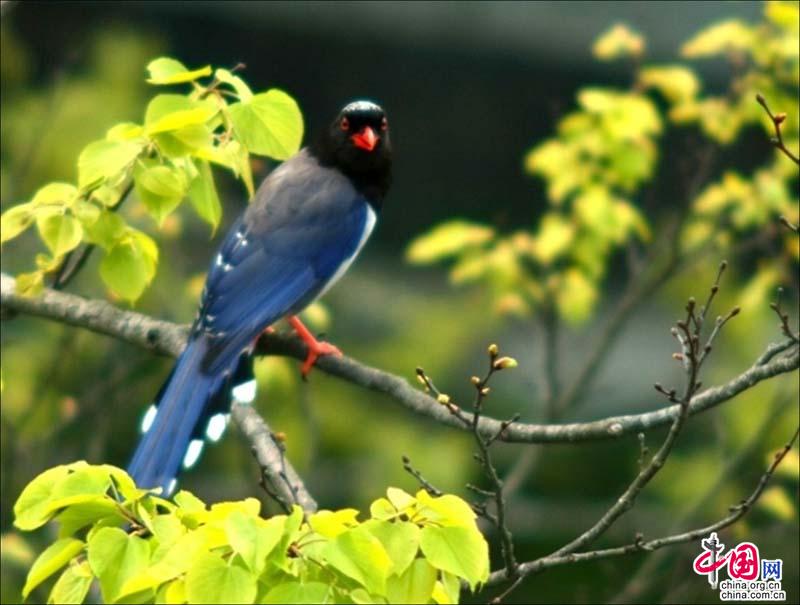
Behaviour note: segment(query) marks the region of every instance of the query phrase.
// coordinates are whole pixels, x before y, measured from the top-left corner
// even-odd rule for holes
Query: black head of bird
[[[312,148],[313,153],[319,160],[321,164],[337,168],[350,178],[361,192],[368,197],[380,200],[384,197],[390,185],[391,145],[389,123],[385,111],[378,105],[370,101],[361,100],[348,103],[321,134]]]

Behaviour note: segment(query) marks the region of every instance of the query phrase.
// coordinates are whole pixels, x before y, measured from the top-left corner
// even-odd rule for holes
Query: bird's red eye
[[[388,122],[386,118],[387,117],[383,117],[381,123],[381,131],[382,129],[384,131],[388,129]]]
[[[340,124],[340,128],[344,131],[350,130],[349,129],[349,121],[347,117],[343,117],[341,120]]]

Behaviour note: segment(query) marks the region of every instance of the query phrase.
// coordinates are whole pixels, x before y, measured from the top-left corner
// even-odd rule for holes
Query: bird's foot
[[[342,352],[335,346],[327,342],[317,340],[305,326],[297,316],[292,316],[287,320],[308,347],[308,354],[301,368],[302,379],[306,379],[311,370],[320,356],[331,355],[342,356]]]

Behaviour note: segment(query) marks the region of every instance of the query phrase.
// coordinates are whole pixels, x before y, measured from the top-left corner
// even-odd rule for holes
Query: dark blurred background
[[[620,20],[646,36],[648,61],[674,61],[681,43],[712,22],[731,17],[756,21],[764,9],[762,3],[578,2],[544,3],[242,2],[25,2],[2,5],[2,207],[24,200],[46,180],[72,179],[78,150],[119,120],[139,120],[151,91],[144,82],[144,67],[152,57],[169,54],[189,66],[246,64],[245,78],[256,91],[278,86],[297,98],[306,121],[306,138],[329,120],[344,102],[364,96],[380,102],[388,112],[395,149],[395,181],[380,224],[362,258],[325,301],[331,316],[328,335],[346,352],[367,363],[411,378],[420,364],[452,395],[469,396],[468,377],[482,369],[485,346],[493,340],[521,361],[518,371],[499,377],[488,411],[498,418],[519,411],[528,422],[541,418],[541,339],[530,321],[494,319],[481,289],[452,289],[443,270],[410,268],[402,259],[409,240],[442,220],[460,217],[487,222],[505,231],[530,227],[546,205],[543,182],[522,173],[522,157],[574,104],[575,90],[588,84],[626,85],[631,75],[623,66],[598,62],[590,56],[593,39]],[[141,414],[168,371],[169,361],[95,335],[26,318],[3,323],[2,532],[11,532],[12,503],[30,477],[53,465],[81,458],[124,466],[135,443]],[[258,363],[263,385],[257,405],[274,429],[287,432],[290,457],[323,507],[365,507],[389,485],[417,489],[399,461],[404,453],[438,486],[466,497],[464,482],[480,480],[468,436],[417,418],[388,400],[316,372],[308,385],[298,382],[296,364],[269,358]],[[666,469],[601,544],[628,542],[637,530],[653,537],[666,533],[731,458],[753,439],[751,453],[682,528],[708,523],[752,490],[769,457],[797,420],[796,374],[757,388],[730,405],[693,419]],[[635,474],[639,443],[631,437],[616,442],[538,447],[538,463],[514,496],[510,513],[521,559],[528,560],[556,548],[593,523]],[[678,382],[668,329],[684,298],[704,286],[720,259],[708,258],[708,265],[671,287],[635,315],[596,385],[569,419],[588,419],[661,407],[651,388],[654,381]],[[174,321],[190,321],[211,247],[207,227],[183,210],[158,236],[163,252],[157,278],[136,309]],[[556,569],[529,580],[509,602],[602,602],[616,597],[647,556]],[[221,445],[207,451],[198,469],[185,475],[182,485],[208,501],[260,496],[255,463],[233,429]],[[796,483],[790,483],[789,511],[759,510],[729,533],[728,543],[748,535],[772,558],[782,557],[789,602],[798,599]],[[636,601],[717,602],[717,596],[691,570],[696,544],[670,550],[644,577]],[[777,333],[768,310],[733,331],[733,345],[719,354],[706,378],[707,384],[724,381],[743,370]],[[18,599],[25,552],[41,549],[36,537],[4,534],[2,601]],[[591,322],[563,335],[565,379],[578,364],[583,347],[603,324],[606,304]],[[770,152],[768,141],[758,132],[745,134],[747,144],[720,155],[746,167]],[[3,248],[3,271],[27,271],[37,243],[31,238]],[[246,203],[242,186],[223,180],[226,224]],[[725,64],[712,62],[699,67],[707,87],[723,86],[729,74]],[[87,295],[104,295],[92,267],[71,288]],[[510,471],[523,449],[519,446],[498,446],[501,469]],[[665,181],[653,212],[669,212],[673,184]],[[612,267],[604,297],[612,302],[620,277]],[[679,141],[666,140],[665,157],[678,152]],[[259,178],[270,169],[263,161],[255,167]],[[652,448],[662,434],[647,435]]]

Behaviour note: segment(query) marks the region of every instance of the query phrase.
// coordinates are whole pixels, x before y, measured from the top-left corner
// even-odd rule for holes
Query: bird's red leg
[[[302,377],[305,379],[320,356],[333,354],[333,355],[342,356],[342,352],[332,344],[322,341],[318,341],[304,325],[301,321],[298,316],[289,316],[288,322],[308,347],[308,354],[301,368]]]

